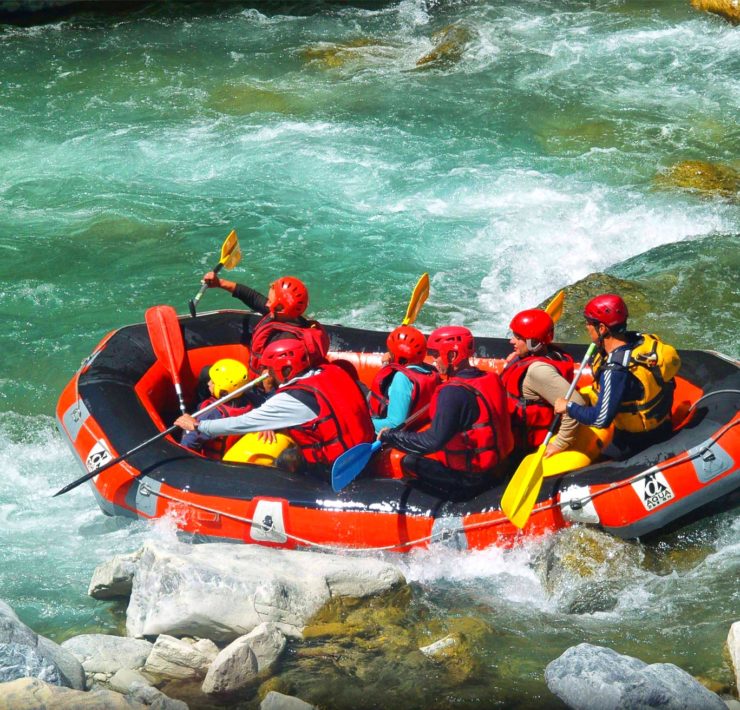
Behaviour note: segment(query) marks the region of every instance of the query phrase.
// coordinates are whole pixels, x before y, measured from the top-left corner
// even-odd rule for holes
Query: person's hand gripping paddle
[[[213,273],[217,275],[222,268],[229,270],[233,269],[241,261],[241,250],[238,241],[236,231],[232,230],[222,245],[220,259],[218,263],[213,269]],[[196,317],[197,312],[196,309],[198,303],[207,289],[209,288],[207,284],[203,284],[196,295],[189,302],[189,309],[191,317]]]

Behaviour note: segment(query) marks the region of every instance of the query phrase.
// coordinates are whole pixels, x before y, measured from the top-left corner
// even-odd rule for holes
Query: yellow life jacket
[[[603,367],[626,367],[642,386],[642,396],[633,400],[622,400],[613,424],[619,430],[636,433],[650,431],[658,427],[670,417],[675,385],[674,378],[681,365],[680,357],[675,349],[670,345],[661,341],[656,335],[638,333],[636,341],[631,350],[618,362],[599,353],[595,356],[592,366],[595,382],[595,389],[598,389],[598,372]]]

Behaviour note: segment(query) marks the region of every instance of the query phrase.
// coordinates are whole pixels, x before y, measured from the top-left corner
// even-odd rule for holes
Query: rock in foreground
[[[545,677],[548,688],[573,710],[619,710],[627,708],[660,708],[666,710],[726,710],[726,705],[717,695],[708,690],[686,672],[674,665],[665,663],[649,665],[638,659],[618,653],[610,649],[584,643],[568,649],[546,667]]]

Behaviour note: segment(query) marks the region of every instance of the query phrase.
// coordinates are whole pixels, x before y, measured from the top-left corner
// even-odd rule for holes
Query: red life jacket
[[[536,362],[543,362],[555,368],[557,372],[569,382],[573,380],[575,363],[570,355],[559,350],[550,349],[547,356],[532,355],[521,358],[516,358],[507,364],[501,375],[502,380],[507,393],[507,400],[516,447],[526,450],[536,448],[543,442],[555,416],[552,404],[541,398],[534,400],[524,398],[522,392],[523,382],[529,366]]]
[[[319,411],[316,417],[301,425],[289,428],[287,432],[302,452],[308,463],[331,464],[343,453],[357,444],[371,442],[374,437],[374,431],[365,400],[357,384],[343,368],[332,363],[325,363],[312,375],[282,387],[279,391],[301,390],[312,393],[316,398],[319,405]]]
[[[463,387],[475,395],[479,410],[478,417],[470,429],[456,434],[448,441],[443,450],[429,456],[439,461],[449,468],[468,473],[483,473],[493,468],[510,454],[514,445],[509,416],[506,405],[506,394],[499,375],[491,371],[483,376],[471,379],[452,377],[438,389],[433,397],[430,409],[432,418],[436,412],[439,394],[445,387],[452,386]]]
[[[424,371],[396,363],[390,363],[381,368],[375,377],[371,385],[368,400],[371,416],[381,418],[386,416],[389,402],[387,394],[393,377],[396,372],[401,372],[408,377],[412,384],[411,405],[407,416],[410,416],[429,403],[441,380],[438,372],[432,368]],[[429,416],[419,418],[428,421]],[[415,423],[422,424],[418,419]]]
[[[311,366],[315,366],[324,362],[329,348],[329,337],[324,328],[316,321],[305,321],[309,325],[303,326],[293,322],[287,322],[276,320],[268,313],[257,323],[252,334],[250,353],[250,370],[254,375],[258,374],[260,358],[265,348],[276,332],[289,333],[304,343],[308,353]]]
[[[234,437],[220,436],[211,439],[205,440],[202,444],[200,452],[205,456],[220,460],[233,442],[228,440]],[[220,416],[219,418],[227,418],[241,415],[251,410],[253,406],[238,407],[232,406],[228,403],[222,403],[214,409]],[[210,397],[199,404],[198,408],[199,410],[217,400],[215,397]]]

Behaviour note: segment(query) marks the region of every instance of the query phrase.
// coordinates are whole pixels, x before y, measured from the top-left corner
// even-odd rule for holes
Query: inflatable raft
[[[404,551],[442,541],[462,549],[512,544],[526,535],[539,535],[577,523],[592,524],[622,538],[643,537],[740,504],[740,368],[738,363],[711,351],[681,351],[682,365],[677,381],[673,416],[677,431],[671,439],[625,461],[603,461],[568,473],[546,477],[529,520],[522,531],[512,525],[501,511],[500,502],[507,481],[468,501],[448,501],[431,494],[413,480],[401,477],[396,465],[362,475],[339,493],[332,492],[328,474],[296,475],[262,463],[235,463],[210,459],[181,447],[173,436],[164,436],[90,479],[91,488],[104,514],[154,519],[171,514],[181,529],[200,538],[294,548],[353,548]],[[57,407],[58,427],[85,472],[90,472],[168,428],[180,412],[168,371],[155,357],[144,323],[120,328],[103,339],[62,392]],[[251,331],[259,317],[242,311],[221,311],[179,318],[187,354],[181,375],[189,411],[195,410],[197,377],[202,368],[223,357],[247,358]],[[381,365],[387,333],[328,325],[332,357],[351,361],[366,384]],[[476,365],[499,371],[511,347],[506,339],[476,338]],[[567,344],[564,348],[579,360],[586,346]],[[591,375],[585,373],[580,384],[588,384]]]

